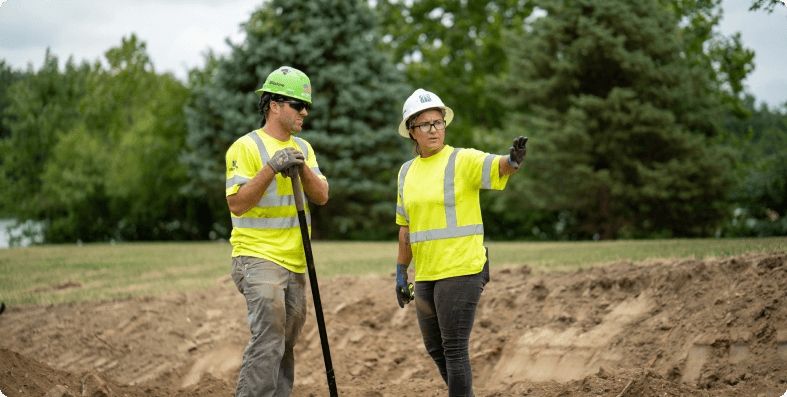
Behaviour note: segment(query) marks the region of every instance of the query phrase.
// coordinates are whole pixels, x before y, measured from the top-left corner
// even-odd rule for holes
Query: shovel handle
[[[294,174],[291,176],[293,189],[293,193],[295,200],[296,210],[299,212],[304,210],[304,204],[303,195],[299,179],[299,175],[296,168],[291,171]]]
[[[297,169],[293,169],[291,178],[293,190],[302,238],[312,294],[323,354],[330,397],[338,397],[338,393],[331,358],[327,332],[324,319],[316,274],[308,231],[308,227],[305,215],[304,200]]]

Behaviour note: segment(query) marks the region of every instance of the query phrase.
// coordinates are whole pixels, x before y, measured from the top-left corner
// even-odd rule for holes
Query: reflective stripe
[[[411,244],[434,240],[480,235],[484,235],[483,224],[478,224],[462,226],[458,226],[456,210],[455,179],[456,157],[461,148],[456,148],[449,156],[445,171],[444,182],[444,203],[447,228],[426,230],[415,232],[410,232]],[[406,213],[403,195],[404,185],[406,174],[415,159],[413,159],[404,164],[399,178],[399,194],[402,205],[397,205],[397,213],[406,217],[409,225],[409,218]],[[484,161],[483,171],[490,179],[489,184],[491,189],[491,166],[495,155],[489,155]],[[482,185],[485,183],[483,174],[482,177]]]
[[[257,229],[283,229],[299,227],[299,221],[297,216],[292,217],[274,218],[236,217],[232,217],[232,223],[233,227]],[[307,225],[311,226],[311,219],[310,214],[306,214]]]
[[[409,216],[406,212],[404,205],[403,191],[405,180],[406,175],[415,158],[414,158],[404,164],[401,171],[399,178],[399,199],[402,204],[402,213],[401,215],[405,216],[408,226],[410,222]],[[397,210],[398,212],[398,207]]]
[[[410,233],[411,244],[433,240],[453,238],[475,235],[483,235],[484,233],[482,224],[477,224],[451,228],[436,229]]]
[[[226,187],[227,189],[235,185],[242,185],[246,183],[252,179],[248,178],[238,175],[236,175],[226,180]]]
[[[256,207],[277,207],[295,205],[294,195],[284,195],[282,196],[263,196],[257,203]]]
[[[305,142],[301,139],[296,137],[292,137],[292,138],[296,143],[299,147],[305,158],[304,161],[308,160],[308,148]]]
[[[263,166],[263,168],[270,159],[264,144],[256,131],[253,131],[246,135],[253,139],[257,146]],[[275,200],[274,197],[278,197],[277,179],[275,175],[272,180],[267,189],[263,199],[268,198],[268,200]],[[258,202],[257,206],[262,207],[268,207],[262,199]]]
[[[296,137],[292,137],[292,138],[300,148],[305,157],[305,161],[309,160],[308,159],[308,147],[305,142],[301,139]],[[317,166],[309,168],[315,173],[315,174],[319,176],[323,176],[318,166]]]
[[[496,156],[492,154],[486,156],[483,163],[482,174],[482,189],[492,189],[491,182],[491,172],[493,161]]]
[[[455,162],[457,154],[460,149],[456,148],[450,155],[446,166],[444,178],[444,201],[446,220],[447,229],[456,228],[458,224],[457,219],[455,199]]]
[[[263,142],[255,130],[251,132],[246,135],[253,139],[257,146],[259,151],[263,166],[270,160],[270,156],[268,154]]]

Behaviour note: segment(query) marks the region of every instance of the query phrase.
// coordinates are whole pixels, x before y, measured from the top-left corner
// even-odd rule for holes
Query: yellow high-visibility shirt
[[[292,189],[292,180],[277,174],[263,197],[257,205],[240,217],[232,216],[233,228],[230,241],[233,247],[232,257],[247,256],[267,259],[297,273],[304,273],[306,269],[305,256]],[[303,152],[306,157],[305,166],[309,167],[323,180],[328,181],[320,172],[314,151],[309,143],[299,138],[292,137],[284,143],[268,135],[260,129],[251,132],[235,141],[226,154],[227,179],[225,192],[227,196],[237,193],[241,186],[254,178],[275,152],[286,147],[293,147]],[[310,223],[309,206],[305,205],[306,216]],[[261,158],[261,147],[266,153],[266,159]],[[309,225],[309,236],[312,229]]]
[[[483,227],[479,199],[479,189],[503,190],[510,175],[499,176],[499,161],[502,156],[489,154],[473,149],[456,149],[447,145],[439,153],[426,158],[418,157],[404,164],[399,173],[396,223],[401,226],[409,226],[411,246],[416,268],[415,281],[432,281],[452,277],[475,274],[481,271],[486,260],[483,242]]]

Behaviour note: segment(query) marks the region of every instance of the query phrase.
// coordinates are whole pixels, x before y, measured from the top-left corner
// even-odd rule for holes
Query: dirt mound
[[[88,370],[72,372],[55,369],[37,360],[19,354],[8,349],[0,348],[0,389],[7,397],[20,396],[70,397],[78,396],[93,397],[121,396],[204,397],[219,395],[234,395],[234,389],[227,382],[214,378],[210,373],[206,373],[198,383],[186,388],[179,389],[150,386],[131,386],[118,382],[102,371]]]
[[[548,274],[525,266],[495,269],[481,299],[470,345],[477,396],[708,396],[782,396],[787,387],[787,253],[751,254],[720,259],[623,262],[570,273]],[[248,333],[245,302],[228,277],[223,277],[215,289],[150,297],[42,306],[9,307],[0,317],[0,389],[6,396],[80,395],[173,396],[232,395]],[[412,304],[400,310],[393,294],[394,276],[382,277],[338,277],[319,281],[339,395],[345,396],[446,395],[446,388],[423,346]],[[296,350],[296,383],[293,396],[328,395],[317,325],[310,302],[309,317]]]

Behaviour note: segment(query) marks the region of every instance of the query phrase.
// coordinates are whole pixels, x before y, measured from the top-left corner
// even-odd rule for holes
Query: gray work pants
[[[243,256],[232,258],[232,277],[238,289],[245,297],[248,311],[247,320],[252,335],[244,353],[240,374],[236,390],[236,397],[288,397],[291,393],[294,381],[294,356],[293,349],[305,322],[307,309],[305,298],[306,274],[296,273],[265,259]]]

